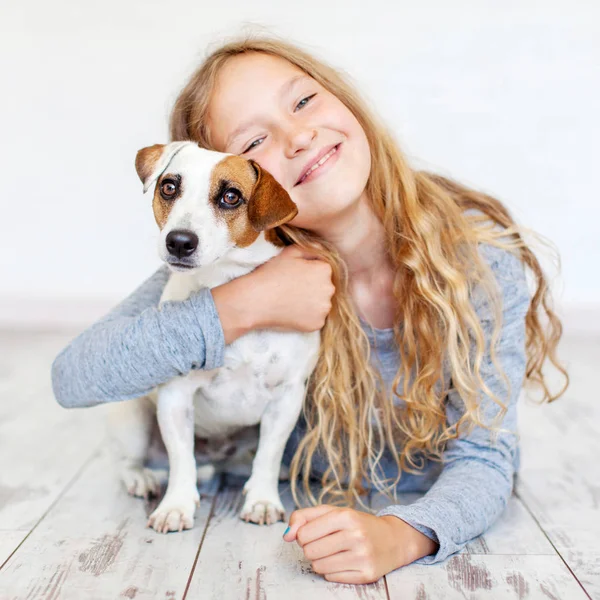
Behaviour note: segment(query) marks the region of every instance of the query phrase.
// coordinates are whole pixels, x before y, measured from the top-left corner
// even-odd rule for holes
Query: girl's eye
[[[298,104],[296,107],[296,110],[298,107],[302,107],[302,108],[307,105],[309,100],[310,101],[315,95],[316,97],[316,93],[302,99]],[[308,101],[305,103],[303,102]]]
[[[302,108],[307,105],[312,98],[318,94],[315,93],[302,99],[297,105],[294,111],[295,112],[299,107]],[[242,153],[243,154],[251,150],[264,141],[265,137],[256,140],[249,145]]]
[[[264,138],[260,138],[251,143],[242,153],[243,154],[256,147],[255,144],[258,145],[257,143],[259,142],[262,143],[262,141],[266,138],[262,137]]]

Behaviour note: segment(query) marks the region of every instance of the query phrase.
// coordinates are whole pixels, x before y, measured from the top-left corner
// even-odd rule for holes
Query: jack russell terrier
[[[317,363],[321,332],[280,332],[272,330],[253,330],[225,347],[223,367],[211,370],[195,370],[161,385],[144,397],[109,405],[109,430],[118,456],[120,475],[130,493],[141,497],[158,491],[155,475],[144,466],[156,417],[168,456],[170,467],[166,494],[146,524],[159,532],[179,531],[193,527],[195,509],[201,503],[196,480],[210,478],[215,471],[211,464],[197,468],[194,444],[194,436],[204,439],[204,447],[229,439],[248,450],[254,442],[255,453],[249,478],[244,485],[245,500],[239,517],[248,522],[272,524],[286,517],[278,492],[278,482],[284,448],[301,412],[309,378]],[[171,273],[159,303],[185,300],[192,293],[204,287],[212,288],[248,273],[281,252],[284,245],[273,229],[297,215],[297,208],[287,193],[270,174],[253,161],[234,155],[205,150],[190,140],[143,148],[136,155],[136,169],[146,193],[154,182],[153,211],[159,229],[159,256],[169,266]],[[236,446],[231,445],[222,453],[230,457]]]

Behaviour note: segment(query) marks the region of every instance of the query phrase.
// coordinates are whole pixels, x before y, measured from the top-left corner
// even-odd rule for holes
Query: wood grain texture
[[[0,567],[6,562],[9,557],[17,548],[27,535],[27,532],[21,531],[0,531]]]
[[[100,444],[105,435],[103,426],[91,411],[68,411],[60,407],[53,398],[51,387],[49,365],[61,346],[56,336],[30,335],[24,337],[13,333],[0,335],[1,361],[0,376],[0,474],[0,530],[30,531],[52,505]]]
[[[591,597],[600,599],[600,404],[595,382],[600,362],[600,340],[587,338],[569,338],[562,346],[562,354],[566,359],[571,377],[571,385],[564,397],[549,405],[539,406],[527,400],[521,404],[521,421],[523,465],[517,482],[516,493],[550,541]]]
[[[390,598],[424,600],[502,599],[535,600],[587,600],[588,597],[558,556],[541,555],[512,556],[508,555],[472,555],[464,553],[450,557],[440,565],[410,565],[390,573],[386,577]]]
[[[0,573],[0,588],[9,591],[8,597],[34,599],[57,598],[79,600],[88,596],[98,600],[126,597],[141,599],[150,598],[182,598],[210,512],[216,488],[216,481],[201,487],[201,507],[197,510],[195,528],[182,533],[163,535],[145,527],[147,517],[157,504],[157,498],[149,502],[129,496],[118,479],[106,452],[101,452],[92,460],[81,476],[29,536],[18,551],[7,563]]]
[[[242,500],[240,484],[233,479],[220,490],[216,479],[205,486],[194,529],[180,534],[161,535],[145,527],[146,517],[158,501],[147,502],[127,496],[104,449],[104,407],[68,411],[57,405],[51,392],[49,369],[54,356],[75,334],[0,332],[0,566],[0,600],[43,599],[170,598],[311,598],[414,598],[418,600],[446,598],[600,598],[600,444],[599,440],[600,404],[597,400],[595,377],[600,358],[600,341],[588,338],[566,340],[561,351],[569,364],[573,383],[566,397],[542,408],[521,400],[522,466],[515,492],[498,521],[460,553],[435,566],[409,565],[368,586],[334,585],[313,572],[296,543],[284,543],[281,537],[286,523],[263,527],[244,523],[237,517]],[[288,518],[294,507],[287,483],[280,484]],[[390,501],[373,493],[369,501],[376,510]],[[401,502],[414,502],[420,495],[401,495]]]

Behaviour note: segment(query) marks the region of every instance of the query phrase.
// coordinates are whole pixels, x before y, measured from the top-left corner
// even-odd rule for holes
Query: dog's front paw
[[[159,480],[155,473],[151,470],[147,468],[139,466],[123,466],[120,471],[121,479],[130,495],[147,499],[151,495],[158,496],[161,488]]]
[[[156,531],[160,533],[167,533],[170,531],[181,531],[185,529],[192,529],[194,522],[194,516],[195,510],[200,504],[200,496],[196,489],[194,494],[175,492],[170,495],[165,495],[165,497],[149,518],[146,526],[151,527]]]
[[[267,488],[255,487],[249,487],[247,482],[243,493],[247,495],[239,517],[247,522],[252,522],[261,525],[265,524],[269,525],[285,519],[285,510],[277,492],[267,491]]]

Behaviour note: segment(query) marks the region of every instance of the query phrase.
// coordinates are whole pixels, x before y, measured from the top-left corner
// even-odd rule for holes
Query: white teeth
[[[299,182],[300,183],[312,172],[327,161],[336,151],[337,150],[337,146],[336,146],[309,169]]]

